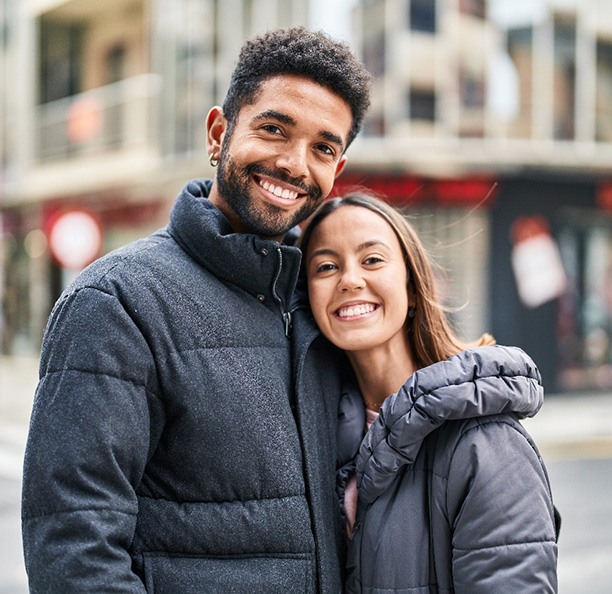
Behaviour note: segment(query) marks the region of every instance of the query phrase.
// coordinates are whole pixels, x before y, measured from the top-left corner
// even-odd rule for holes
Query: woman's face
[[[398,240],[393,230],[382,217],[366,208],[352,205],[340,207],[325,218],[313,232],[305,256],[311,307],[316,321],[324,335],[334,344],[344,350],[354,352],[365,351],[382,347],[387,349],[406,345],[405,324],[408,310],[407,273],[403,254]]]

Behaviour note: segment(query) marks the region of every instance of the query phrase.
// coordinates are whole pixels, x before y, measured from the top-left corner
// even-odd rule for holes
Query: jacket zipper
[[[279,265],[273,282],[272,289],[273,295],[278,303],[281,310],[284,327],[285,336],[289,338],[291,333],[292,325],[292,311],[286,311],[284,302],[278,294],[276,289],[277,283],[281,273],[283,265],[282,249],[277,248],[277,252],[279,257]]]

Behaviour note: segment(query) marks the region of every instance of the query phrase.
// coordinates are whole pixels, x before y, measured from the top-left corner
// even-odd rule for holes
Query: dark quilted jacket
[[[105,257],[84,271],[57,303],[48,324],[25,459],[22,510],[24,550],[31,591],[64,594],[71,592],[262,593],[337,593],[341,590],[339,553],[340,521],[335,495],[336,442],[335,423],[340,387],[334,360],[309,318],[293,310],[293,333],[288,337],[290,305],[301,258],[297,248],[232,233],[227,221],[206,198],[209,183],[194,181],[187,185],[174,206],[168,228]]]

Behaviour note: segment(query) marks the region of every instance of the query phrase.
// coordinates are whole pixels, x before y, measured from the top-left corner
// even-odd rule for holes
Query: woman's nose
[[[349,267],[344,270],[341,275],[339,281],[339,289],[343,291],[347,291],[356,290],[363,288],[364,284],[364,280],[358,269],[355,267]]]

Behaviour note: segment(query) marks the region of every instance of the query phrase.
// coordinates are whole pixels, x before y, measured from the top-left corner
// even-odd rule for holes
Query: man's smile
[[[264,189],[277,197],[285,199],[294,200],[305,195],[291,188],[281,186],[278,182],[274,183],[266,179],[256,176],[254,176],[255,181]]]

